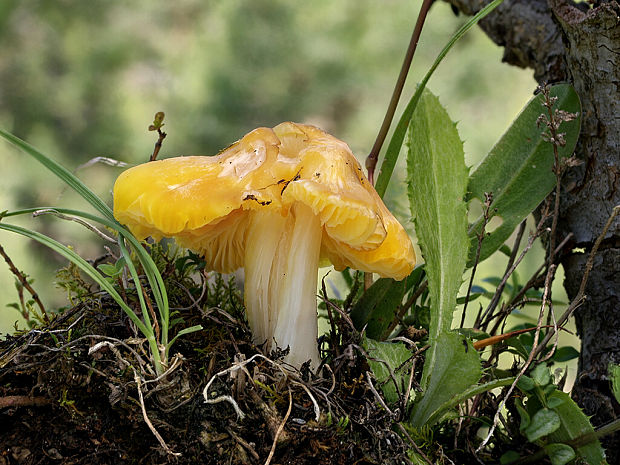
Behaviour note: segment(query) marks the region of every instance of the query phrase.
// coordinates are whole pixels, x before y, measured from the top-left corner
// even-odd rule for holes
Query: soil
[[[56,313],[49,324],[36,325],[34,329],[10,336],[0,343],[0,464],[265,464],[374,464],[407,463],[408,443],[396,432],[394,415],[380,406],[377,390],[366,381],[368,366],[354,334],[341,327],[339,336],[322,342],[327,364],[316,376],[307,369],[293,371],[282,363],[282,353],[264,353],[252,343],[239,296],[221,278],[207,285],[207,292],[179,284],[170,299],[179,323],[175,330],[201,323],[203,330],[183,336],[175,343],[165,375],[157,377],[152,370],[145,341],[118,306],[107,296],[82,283],[82,291],[71,294],[74,304]],[[209,381],[208,404],[202,392]]]

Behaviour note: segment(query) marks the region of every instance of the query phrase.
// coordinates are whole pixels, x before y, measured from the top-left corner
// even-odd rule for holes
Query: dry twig
[[[486,234],[486,227],[489,221],[490,215],[490,207],[493,201],[493,197],[492,193],[484,192],[485,198],[483,214],[483,221],[481,227],[480,232],[476,234],[477,238],[477,245],[475,258],[471,273],[463,309],[461,319],[460,327],[463,328],[464,326],[466,316],[466,312],[478,264],[479,263],[483,240]],[[516,243],[520,242],[520,234],[516,242]]]
[[[44,319],[47,324],[50,321],[46,311],[38,295],[34,290],[28,281],[25,274],[20,271],[14,264],[8,255],[5,251],[1,245],[0,248],[0,253],[7,264],[10,270],[18,280],[22,287],[27,289],[30,294],[39,307],[42,313]],[[27,315],[22,315],[25,319],[29,319]],[[21,295],[20,298],[21,301]]]
[[[550,286],[554,276],[556,267],[555,265],[551,265],[547,274],[545,285],[545,290],[543,295],[543,299],[537,323],[534,339],[532,346],[532,350],[529,355],[527,360],[519,372],[500,404],[496,411],[492,425],[487,435],[475,451],[477,453],[481,451],[486,445],[492,436],[500,420],[501,412],[511,395],[519,380],[526,372],[533,360],[535,356],[544,315],[545,306],[549,293]]]
[[[165,115],[164,112],[156,112],[153,123],[149,126],[148,131],[157,131],[159,137],[155,145],[154,150],[151,156],[149,161],[155,161],[161,148],[163,141],[167,135],[167,134],[160,129],[164,126],[163,120]]]
[[[136,370],[132,367],[134,374],[134,381],[136,382],[143,418],[145,422],[160,444],[165,451],[169,454],[173,456],[181,456],[181,453],[173,452],[165,442],[162,437],[153,425],[149,418],[147,414],[141,387],[141,379]]]
[[[286,413],[274,436],[272,446],[268,457],[264,465],[269,465],[274,455],[277,444],[278,439],[282,432],[290,414],[292,410],[292,404],[293,406],[292,398],[292,394],[289,386],[288,390],[289,398],[289,405]]]
[[[601,233],[596,240],[588,257],[585,268],[583,277],[577,294],[560,318],[557,320],[557,327],[562,327],[575,310],[579,307],[585,298],[585,290],[588,279],[594,263],[595,256],[604,238],[616,217],[620,212],[620,205],[614,206],[614,208],[610,216]],[[555,333],[555,331],[550,331],[545,337],[541,344],[541,348],[534,348],[535,356],[537,356]]]

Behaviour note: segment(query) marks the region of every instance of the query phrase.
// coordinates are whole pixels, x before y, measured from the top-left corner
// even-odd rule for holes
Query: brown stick
[[[562,326],[577,308],[582,304],[585,297],[585,288],[594,263],[594,258],[603,240],[615,218],[620,212],[620,204],[614,207],[613,211],[599,236],[595,242],[587,261],[583,277],[580,286],[579,291],[566,310],[558,320],[556,325],[558,328]],[[555,328],[547,334],[541,343],[534,351],[534,356],[537,356],[543,349],[556,332]]]
[[[164,132],[160,129],[163,125],[164,116],[164,112],[156,112],[153,124],[149,126],[148,131],[157,131],[159,136],[154,148],[154,150],[151,156],[149,161],[155,161],[161,148],[163,141],[168,134]]]
[[[480,258],[482,244],[486,234],[485,230],[489,220],[490,213],[490,209],[493,199],[492,193],[484,192],[485,197],[483,217],[483,221],[481,229],[477,235],[477,245],[476,254],[469,282],[464,305],[462,313],[460,327],[464,327],[466,317],[466,313],[477,268]],[[521,228],[519,231],[518,237],[515,248],[518,248],[518,244],[520,241],[523,229]]]
[[[366,166],[370,183],[374,186],[374,174],[381,148],[385,140],[403,90],[406,79],[421,33],[427,14],[434,0],[424,0],[421,7],[412,35],[404,61],[387,110],[381,127],[371,151],[366,160]]]
[[[537,327],[532,327],[519,330],[511,331],[511,332],[493,336],[491,337],[476,341],[473,343],[473,347],[477,350],[481,349],[490,345],[493,345],[515,336],[528,332],[533,331],[537,329]],[[541,326],[541,328],[555,327],[552,325]]]
[[[45,397],[39,396],[5,396],[0,398],[0,409],[5,408],[24,407],[28,407],[32,406],[35,407],[47,405],[51,403],[51,400]]]

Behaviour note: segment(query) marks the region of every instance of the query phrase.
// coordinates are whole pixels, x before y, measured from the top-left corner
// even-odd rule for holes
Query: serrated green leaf
[[[478,382],[482,375],[481,364],[478,352],[474,348],[470,341],[455,333],[444,333],[435,341],[439,348],[432,371],[429,376],[428,384],[421,400],[414,407],[410,421],[413,427],[420,427],[426,424],[432,418],[438,421],[439,417],[437,414],[443,406],[466,391],[473,388]]]
[[[556,411],[547,408],[543,408],[535,413],[530,423],[524,432],[530,442],[533,442],[554,432],[560,428],[561,424],[560,418]]]
[[[493,390],[493,389],[510,385],[514,382],[515,377],[506,377],[508,378],[497,379],[478,385],[472,385],[451,398],[447,401],[438,407],[436,411],[430,416],[426,422],[427,427],[437,422],[450,416],[451,410],[454,414],[454,418],[458,416],[457,412],[453,410],[455,407],[469,399],[479,394]]]
[[[450,330],[458,291],[462,282],[469,244],[466,232],[467,226],[467,216],[464,199],[467,180],[467,170],[464,160],[463,146],[455,126],[435,95],[425,89],[410,122],[407,145],[408,193],[411,209],[415,214],[416,233],[425,259],[431,308],[431,320],[429,330],[429,342],[431,346],[426,356],[421,383],[423,391],[427,387],[441,349],[437,340]]]
[[[547,400],[547,407],[552,408],[552,409],[557,407],[563,403],[564,399],[560,397],[552,396]]]
[[[565,444],[557,443],[549,444],[544,447],[544,449],[551,461],[552,465],[564,465],[569,462],[575,458],[575,452],[572,447]]]
[[[587,444],[576,448],[575,450],[578,456],[582,457],[589,465],[603,465],[607,464],[603,448],[598,440],[594,438],[594,430],[588,418],[574,401],[564,392],[557,390],[551,394],[550,398],[556,397],[562,400],[560,404],[552,409],[558,414],[561,421],[561,427],[549,436],[549,441],[557,443],[565,443],[573,439],[589,434],[593,434],[593,440]]]
[[[620,404],[620,365],[612,363],[609,366],[609,375],[611,380],[613,395]]]
[[[381,342],[368,338],[363,338],[363,346],[369,356],[368,363],[378,383],[381,384],[381,388],[386,400],[391,403],[398,401],[398,392],[402,390],[406,385],[405,383],[409,373],[395,370],[404,363],[412,355],[410,350],[406,348],[404,344],[399,342],[395,343]],[[396,383],[398,383],[398,391],[390,375],[390,369],[394,375]]]
[[[544,199],[552,190],[556,183],[556,178],[552,171],[554,161],[553,146],[541,137],[543,129],[538,127],[537,120],[539,116],[545,109],[541,104],[543,95],[538,95],[531,100],[506,132],[472,174],[468,185],[469,199],[477,198],[484,203],[485,193],[493,193],[492,214],[502,218],[502,224],[483,240],[480,255],[480,261],[486,259],[503,244],[514,230]],[[579,98],[572,86],[564,83],[550,88],[551,96],[558,98],[555,107],[572,113],[580,114],[581,108]],[[580,130],[580,117],[572,121],[562,123],[558,131],[565,133],[566,145],[559,148],[560,157],[572,156]],[[470,228],[471,245],[468,266],[473,265],[477,246],[477,237],[482,225],[481,217]]]

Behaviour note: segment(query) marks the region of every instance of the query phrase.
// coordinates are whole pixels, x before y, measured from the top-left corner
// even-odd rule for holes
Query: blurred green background
[[[213,154],[257,126],[272,126],[287,120],[315,124],[347,142],[362,162],[370,149],[383,118],[421,1],[319,0],[308,2],[285,0],[179,0],[175,2],[79,0],[1,0],[0,5],[0,127],[23,138],[77,172],[88,185],[109,202],[111,186],[121,169],[99,164],[78,170],[80,165],[95,157],[110,157],[133,164],[147,161],[156,139],[147,129],[156,111],[164,111],[167,134],[160,157],[195,154]],[[531,96],[535,87],[532,72],[501,64],[502,50],[475,28],[456,45],[429,83],[458,125],[470,167],[483,157]],[[0,210],[53,205],[81,208],[85,205],[35,162],[0,142]],[[2,232],[0,242],[17,266],[35,279],[34,286],[49,308],[66,305],[64,293],[54,287],[55,270],[66,263],[28,240]],[[455,15],[448,5],[440,2],[432,5],[405,92],[407,99],[447,40],[467,18]],[[24,218],[19,222],[53,236],[86,257],[95,257],[103,253],[101,242],[76,225],[49,218]],[[24,327],[18,313],[5,305],[17,300],[12,273],[0,261],[0,332],[10,331],[14,324]],[[404,166],[398,168],[386,199],[403,223],[411,227],[404,190]],[[500,258],[484,262],[478,277],[503,274],[505,262]],[[540,248],[521,268],[524,279],[542,257]],[[560,299],[561,285],[555,295]]]

